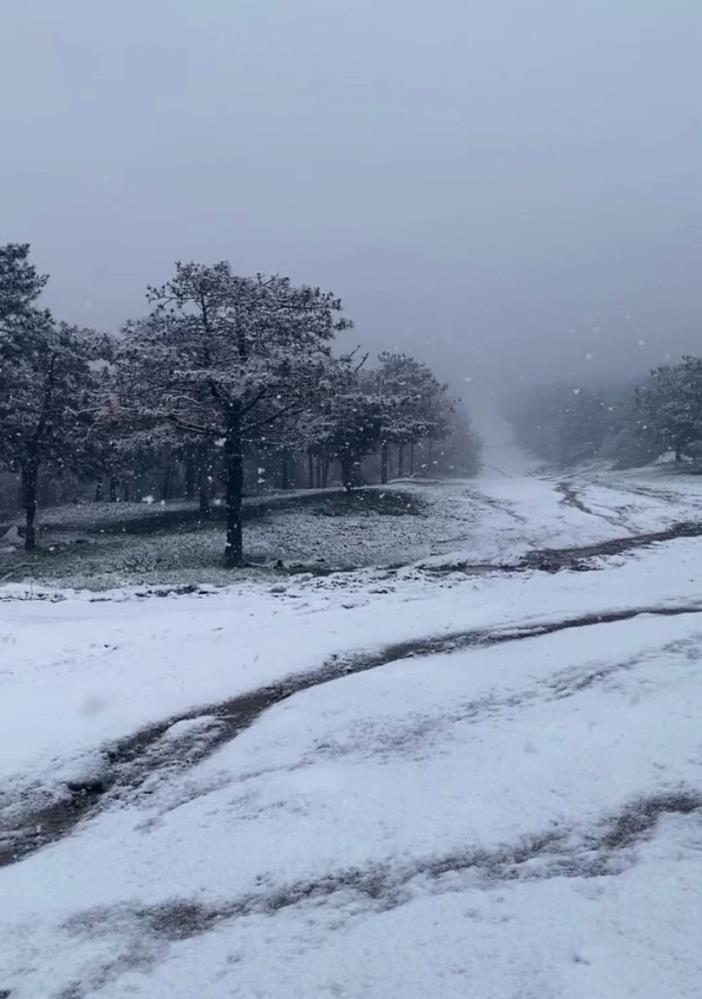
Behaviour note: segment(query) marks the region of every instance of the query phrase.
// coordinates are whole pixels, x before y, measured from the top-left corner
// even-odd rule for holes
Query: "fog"
[[[29,0],[3,8],[0,69],[3,91],[1,240],[30,241],[37,264],[53,276],[47,301],[66,319],[113,330],[143,308],[144,287],[167,278],[176,259],[230,260],[237,270],[279,272],[332,289],[342,297],[357,329],[347,338],[371,350],[392,347],[415,352],[453,380],[479,392],[503,379],[632,375],[683,351],[699,351],[702,125],[700,118],[702,10],[697,0],[482,0],[383,0],[200,0],[119,0]]]

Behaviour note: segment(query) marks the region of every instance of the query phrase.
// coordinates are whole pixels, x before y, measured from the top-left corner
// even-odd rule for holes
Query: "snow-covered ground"
[[[127,996],[223,999],[479,997],[483,999],[679,999],[700,995],[702,903],[702,589],[699,584],[702,538],[682,537],[640,548],[636,537],[702,518],[702,491],[694,480],[659,472],[549,476],[504,444],[478,481],[409,485],[424,503],[430,542],[413,565],[320,576],[303,575],[273,586],[250,579],[210,594],[145,599],[126,588],[102,595],[65,591],[53,602],[14,584],[0,593],[0,677],[0,858],[0,992],[14,999],[115,999]],[[507,568],[532,549],[585,546],[631,536],[631,550],[556,574]],[[501,565],[500,570],[466,571],[466,563]]]

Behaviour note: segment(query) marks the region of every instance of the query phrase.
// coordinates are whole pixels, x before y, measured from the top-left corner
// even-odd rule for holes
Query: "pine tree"
[[[637,392],[638,404],[648,426],[654,428],[663,449],[674,450],[676,461],[681,461],[685,447],[694,441],[702,440],[702,359],[686,356],[680,364],[662,366],[652,371],[648,383]]]
[[[92,446],[92,433],[98,401],[95,363],[105,351],[106,342],[91,331],[56,322],[48,311],[37,308],[35,303],[48,278],[38,275],[28,260],[29,247],[24,245],[11,244],[0,249],[0,421],[3,431],[0,441],[0,463],[21,473],[23,503],[25,512],[25,550],[35,549],[38,478],[41,466],[49,462],[57,471],[80,468]]]
[[[124,344],[117,357],[118,396],[123,409],[133,407],[136,419],[147,421],[155,435],[186,435],[222,445],[228,522],[224,562],[231,567],[243,564],[242,530],[243,462],[245,452],[258,446],[277,422],[303,411],[317,391],[328,364],[333,336],[351,324],[341,316],[341,302],[333,295],[308,286],[294,287],[286,277],[270,276],[239,277],[232,274],[228,262],[208,266],[177,263],[175,277],[162,287],[148,289],[147,298],[153,308],[146,318],[126,325]]]
[[[370,374],[366,387],[367,392],[378,396],[382,409],[381,452],[381,481],[386,483],[389,472],[389,454],[391,444],[398,448],[398,474],[402,475],[404,471],[404,451],[407,446],[413,446],[423,439],[442,440],[448,431],[451,406],[447,394],[447,387],[438,381],[428,366],[403,353],[384,352],[379,355],[379,367]]]
[[[467,409],[457,400],[451,414],[447,433],[436,459],[436,467],[438,471],[469,476],[477,475],[480,469],[483,445],[482,441],[473,426]]]

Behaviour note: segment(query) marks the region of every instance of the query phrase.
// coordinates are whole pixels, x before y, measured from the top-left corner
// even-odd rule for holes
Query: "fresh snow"
[[[580,546],[666,528],[680,521],[702,519],[695,480],[655,471],[617,475],[594,469],[563,481],[504,448],[479,480],[407,485],[428,504],[432,551],[404,569],[367,568],[328,577],[300,576],[275,587],[248,579],[225,590],[165,598],[139,598],[127,587],[103,595],[6,585],[0,605],[0,821],[20,826],[42,802],[65,799],[69,782],[99,779],[118,740],[169,718],[140,782],[121,786],[62,837],[0,871],[0,987],[14,999],[115,999],[128,996],[223,999],[479,997],[483,999],[680,999],[699,995],[702,966],[698,942],[702,913],[702,766],[700,661],[702,648],[701,538],[683,538],[590,562],[589,571],[450,571],[462,563],[509,563],[533,548]],[[270,706],[238,734],[188,766],[187,754],[220,731],[219,703],[309,671],[374,655],[396,643],[408,643],[374,668],[330,679]],[[472,632],[503,638],[495,644],[428,650],[425,641]],[[569,621],[571,627],[525,639],[519,630]],[[596,617],[617,612],[642,612],[625,620],[596,623]]]

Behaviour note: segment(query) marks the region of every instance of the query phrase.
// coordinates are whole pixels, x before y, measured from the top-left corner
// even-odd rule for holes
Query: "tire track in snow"
[[[613,514],[599,513],[595,511],[587,505],[573,484],[567,481],[562,481],[557,484],[556,488],[562,497],[560,501],[562,505],[568,506],[590,516],[598,518],[618,528],[623,528],[627,530],[628,526],[623,517]]]
[[[518,564],[520,568],[554,572],[564,569],[574,569],[582,571],[592,568],[586,561],[600,557],[608,557],[648,547],[655,544],[678,539],[702,536],[702,522],[695,521],[678,523],[665,530],[617,538],[598,543],[568,548],[535,550],[523,555]]]
[[[417,890],[435,894],[459,890],[476,882],[456,882],[456,878],[476,878],[478,886],[518,881],[528,882],[556,878],[583,878],[616,876],[635,863],[635,855],[626,851],[652,835],[660,819],[672,815],[694,816],[702,813],[702,792],[687,787],[641,798],[626,802],[618,813],[608,816],[588,834],[564,827],[521,838],[519,842],[491,849],[466,849],[401,864],[379,863],[339,870],[319,878],[293,882],[215,905],[180,897],[149,906],[123,904],[86,910],[73,915],[63,927],[74,937],[120,937],[116,955],[79,981],[72,982],[58,994],[58,999],[83,999],[136,966],[143,970],[156,965],[164,957],[168,946],[202,935],[228,921],[259,915],[271,916],[304,903],[318,904],[337,897],[340,904],[359,901],[377,912],[393,909],[416,897]]]
[[[105,769],[91,780],[67,784],[62,797],[27,807],[23,814],[0,827],[0,867],[19,861],[44,846],[68,836],[81,821],[137,792],[151,793],[157,784],[198,764],[250,726],[268,709],[296,694],[350,675],[371,670],[399,660],[536,638],[561,631],[619,622],[645,615],[672,616],[702,613],[702,604],[631,608],[566,618],[556,621],[520,625],[494,630],[470,630],[392,644],[376,652],[333,657],[317,670],[311,670],[214,705],[201,706],[152,724],[123,739],[103,747]]]
[[[597,567],[592,564],[592,559],[609,557],[651,547],[655,544],[679,539],[702,536],[702,521],[687,521],[675,524],[671,527],[660,531],[629,535],[619,538],[572,547],[535,549],[527,552],[513,563],[476,563],[466,560],[435,564],[417,563],[417,568],[430,575],[441,575],[457,572],[469,574],[512,573],[529,570],[553,573],[563,570],[588,571]]]

